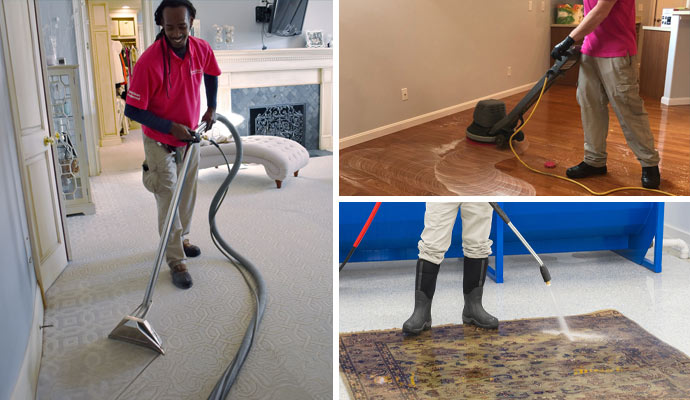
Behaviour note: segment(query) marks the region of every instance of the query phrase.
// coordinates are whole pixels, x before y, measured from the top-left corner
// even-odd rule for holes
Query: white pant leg
[[[444,256],[450,245],[452,237],[452,231],[458,212],[461,202],[449,203],[427,202],[424,220],[424,229],[421,235],[421,239],[418,243],[419,254],[419,258],[426,260],[435,264],[439,264],[443,261]]]
[[[462,241],[464,256],[471,258],[484,258],[490,256],[492,242],[489,238],[491,230],[491,226],[493,209],[488,203],[466,203],[461,204],[462,232]]]

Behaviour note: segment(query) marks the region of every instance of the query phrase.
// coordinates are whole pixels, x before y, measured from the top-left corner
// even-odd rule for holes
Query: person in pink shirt
[[[584,161],[566,171],[568,177],[576,179],[607,173],[606,164],[607,159],[606,144],[609,118],[608,103],[612,105],[623,131],[626,141],[642,166],[641,184],[644,188],[656,189],[660,186],[659,155],[654,145],[654,138],[651,132],[648,116],[639,93],[637,50],[635,22],[635,0],[584,0],[585,18],[562,42],[555,46],[551,53],[552,58],[559,59],[576,42],[584,38],[577,90],[577,98],[581,108],[581,116],[585,139],[584,144]]]
[[[145,188],[155,195],[157,206],[159,234],[162,234],[163,226],[172,198],[177,179],[177,175],[188,140],[193,139],[188,130],[197,128],[200,115],[200,85],[203,77],[206,90],[207,108],[202,118],[210,128],[215,120],[216,97],[220,70],[210,45],[202,40],[188,35],[197,11],[189,0],[163,0],[154,14],[156,24],[163,27],[155,41],[138,59],[133,72],[126,102],[125,115],[142,124],[145,158],[143,165],[143,181]],[[191,244],[185,237],[189,234],[196,196],[196,186],[199,160],[198,147],[191,147],[190,161],[179,205],[166,249],[166,261],[171,270],[173,285],[185,289],[192,287],[192,279],[186,267],[186,258],[200,255],[199,247]]]

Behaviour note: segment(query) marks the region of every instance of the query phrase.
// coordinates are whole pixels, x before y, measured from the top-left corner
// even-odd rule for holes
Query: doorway
[[[654,26],[661,26],[661,20],[663,12],[663,9],[670,8],[678,8],[685,7],[686,3],[686,0],[655,0],[654,17]]]

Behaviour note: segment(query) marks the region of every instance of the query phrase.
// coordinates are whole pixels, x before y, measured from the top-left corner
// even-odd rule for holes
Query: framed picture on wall
[[[325,47],[325,44],[322,31],[306,31],[306,44],[308,48],[318,48]]]

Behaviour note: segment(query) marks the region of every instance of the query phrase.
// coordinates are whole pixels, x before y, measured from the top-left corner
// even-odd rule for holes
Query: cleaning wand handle
[[[198,143],[202,140],[202,135],[206,132],[207,128],[207,124],[206,121],[202,121],[198,126],[196,130],[189,130],[190,135],[192,136],[192,140],[186,141],[189,143]]]
[[[340,264],[339,271],[341,271],[347,263],[357,247],[360,243],[363,238],[369,227],[381,204],[381,202],[376,202],[367,220],[355,242],[353,246],[343,262]]]
[[[174,216],[178,208],[181,196],[182,189],[185,183],[185,176],[189,166],[193,146],[198,146],[200,135],[204,133],[207,126],[206,122],[202,121],[194,132],[190,130],[193,139],[189,141],[184,154],[182,165],[179,169],[177,181],[169,207],[165,218],[163,233],[160,238],[158,250],[154,268],[148,284],[146,290],[144,299],[141,305],[136,309],[135,313],[137,317],[144,319],[152,302],[152,297],[155,285],[165,253],[165,249],[167,246],[174,221]]]
[[[526,240],[520,233],[510,220],[507,215],[497,203],[493,202],[488,202],[505,223],[510,227],[513,232],[527,249],[540,265],[540,271],[543,279],[547,286],[550,285],[551,278],[550,274],[548,270],[541,259],[532,248]]]

